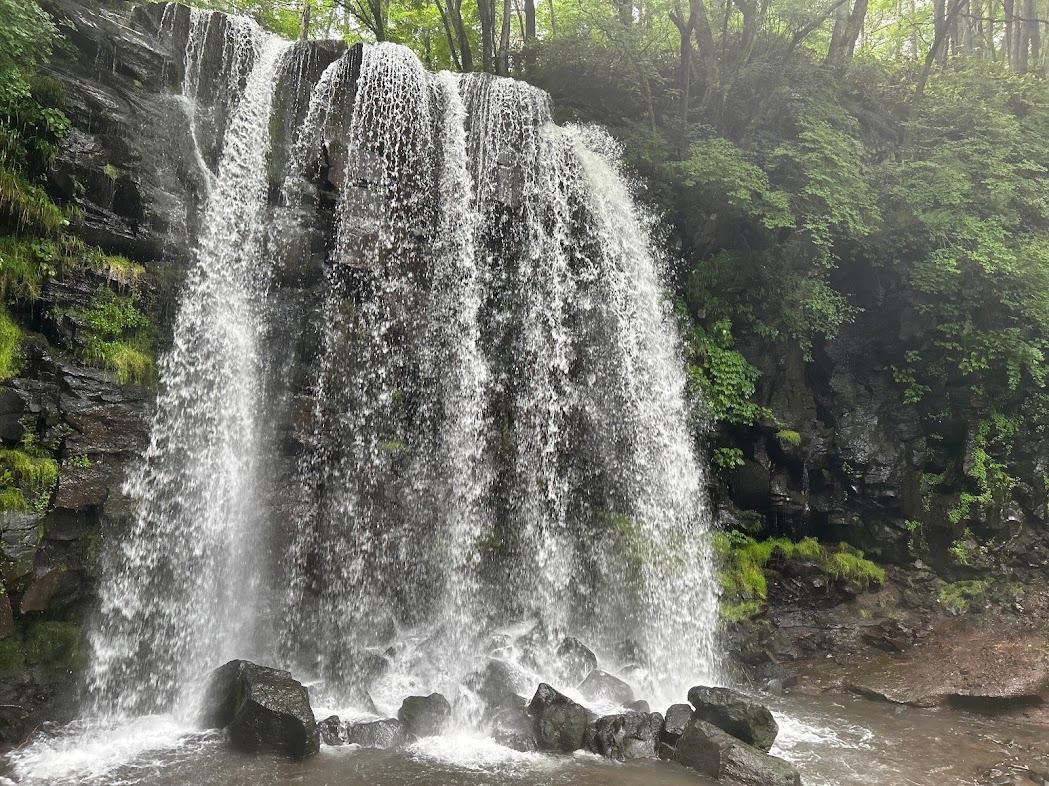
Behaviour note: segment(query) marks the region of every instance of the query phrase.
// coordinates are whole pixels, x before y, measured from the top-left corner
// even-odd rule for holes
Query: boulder
[[[644,700],[637,700],[624,705],[625,708],[634,712],[647,713],[651,713],[651,708],[648,702]]]
[[[763,752],[705,721],[694,717],[686,726],[673,752],[673,760],[723,784],[734,786],[802,786],[799,772],[788,762]]]
[[[233,660],[211,673],[202,703],[201,722],[205,727],[227,729],[233,746],[246,752],[269,751],[297,757],[313,755],[319,751],[320,737],[306,689],[286,671],[260,666],[244,660]]]
[[[345,728],[340,719],[337,715],[332,715],[317,723],[321,741],[324,745],[340,745],[346,743],[345,734]]]
[[[356,744],[366,748],[385,749],[397,747],[405,741],[406,735],[403,725],[398,719],[390,718],[374,721],[349,724],[346,730],[346,739],[349,744]]]
[[[749,744],[766,752],[770,750],[778,733],[778,726],[771,713],[765,706],[753,701],[740,692],[725,688],[697,686],[689,690],[688,699],[695,709],[694,717],[712,724],[726,732]]]
[[[503,702],[492,710],[487,719],[490,736],[498,743],[514,750],[529,752],[538,750],[538,745],[534,725],[528,710],[528,705],[525,699],[517,695],[508,695]]]
[[[666,712],[660,737],[669,744],[674,745],[683,733],[685,727],[693,716],[693,709],[691,705],[678,703],[670,706]]]
[[[426,696],[409,696],[403,702],[398,712],[398,719],[401,723],[407,736],[413,739],[437,735],[441,733],[451,714],[451,706],[445,697],[437,692]]]
[[[538,749],[565,752],[572,752],[586,747],[588,728],[595,716],[589,710],[560,693],[546,683],[541,683],[528,706],[528,711],[532,719]]]
[[[487,707],[495,707],[500,705],[510,696],[522,696],[530,688],[528,676],[520,669],[507,661],[497,658],[490,658],[481,674],[474,674],[471,683]]]
[[[569,636],[563,639],[556,652],[560,665],[561,676],[570,684],[578,684],[590,673],[597,668],[597,656],[577,638]]]
[[[586,678],[578,687],[584,697],[591,701],[602,701],[623,706],[635,701],[633,690],[628,684],[611,674],[599,669],[593,669]]]
[[[627,759],[655,757],[659,734],[663,723],[663,717],[658,713],[630,712],[600,717],[593,721],[588,732],[588,747],[593,752],[606,757],[622,761]]]

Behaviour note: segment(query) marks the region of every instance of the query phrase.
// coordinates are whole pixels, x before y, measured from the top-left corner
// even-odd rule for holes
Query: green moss
[[[861,589],[885,582],[885,573],[883,569],[864,557],[858,549],[842,543],[834,547],[825,547],[812,537],[796,541],[781,537],[762,540],[756,540],[737,531],[715,533],[713,540],[713,549],[719,564],[718,579],[722,594],[721,617],[732,622],[755,615],[763,610],[768,591],[766,573],[767,565],[775,554],[784,559],[797,560],[813,564],[836,581]]]
[[[6,309],[0,307],[0,380],[7,380],[17,375],[21,367],[22,359],[20,353],[22,331],[12,320]]]
[[[65,213],[50,198],[43,189],[30,183],[18,174],[0,166],[0,217],[4,218],[18,230],[46,234],[55,234],[68,223]]]
[[[991,587],[991,580],[968,580],[945,584],[938,592],[938,601],[950,614],[959,615],[967,613],[972,606],[974,601],[985,595]]]
[[[0,509],[9,510],[23,510],[32,509],[42,513],[46,508],[58,479],[58,464],[47,452],[38,447],[32,438],[25,439],[21,448],[0,448]]]
[[[821,567],[836,580],[861,588],[866,589],[872,585],[884,583],[886,576],[884,569],[867,559],[844,550],[826,554]]]
[[[22,641],[18,635],[11,635],[0,640],[0,675],[13,675],[24,671],[26,666],[25,657]]]
[[[74,623],[55,621],[36,622],[25,637],[25,659],[31,665],[55,676],[59,674],[81,671],[86,664],[87,653],[81,627]]]
[[[103,173],[110,179],[115,181],[120,177],[122,173],[120,169],[115,166],[111,163],[107,163],[103,168]]]
[[[796,431],[787,429],[782,429],[776,433],[777,438],[785,445],[793,447],[797,447],[801,445],[802,441],[802,437],[800,433]]]
[[[149,319],[136,305],[136,295],[125,296],[116,294],[107,287],[101,287],[93,298],[89,308],[79,313],[91,332],[84,344],[84,355],[86,360],[114,372],[122,384],[151,382],[155,377],[155,362],[153,352],[153,330]]]

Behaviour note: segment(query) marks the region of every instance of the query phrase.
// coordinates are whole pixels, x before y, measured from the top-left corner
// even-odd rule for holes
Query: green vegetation
[[[814,565],[834,580],[855,590],[864,590],[883,583],[886,577],[883,569],[863,556],[862,552],[843,543],[833,547],[824,546],[812,537],[798,541],[782,538],[757,540],[738,532],[717,532],[713,537],[714,550],[719,563],[718,578],[722,593],[721,615],[727,620],[735,621],[755,615],[764,609],[768,592],[766,569],[774,554],[785,560],[796,560]]]
[[[991,579],[985,580],[968,580],[945,584],[940,589],[938,593],[938,601],[948,612],[954,615],[961,615],[967,613],[973,605],[986,595],[992,584]]]
[[[34,436],[27,433],[19,448],[0,448],[0,510],[34,510],[41,513],[45,510],[58,479],[58,465],[48,452],[38,445]]]
[[[124,384],[149,382],[154,378],[155,370],[153,347],[153,332],[150,320],[136,307],[136,295],[122,296],[105,287],[101,287],[93,298],[90,307],[79,314],[91,332],[85,344],[85,357],[90,361],[115,372],[119,381]]]

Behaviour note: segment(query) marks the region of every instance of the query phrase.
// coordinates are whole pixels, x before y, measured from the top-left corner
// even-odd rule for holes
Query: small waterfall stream
[[[243,91],[229,119],[214,187],[209,196],[197,255],[186,284],[174,330],[173,344],[161,367],[162,386],[146,454],[126,490],[138,506],[132,528],[120,543],[109,543],[106,578],[101,587],[101,621],[91,638],[93,655],[90,684],[99,712],[125,714],[161,711],[186,701],[188,686],[216,663],[254,649],[256,603],[262,579],[257,558],[266,538],[257,528],[258,516],[261,390],[264,362],[260,336],[269,274],[262,257],[269,121],[275,78],[288,44],[241,20],[229,40],[233,73],[251,61]],[[193,14],[193,40],[207,27]],[[200,71],[191,59],[188,76]]]

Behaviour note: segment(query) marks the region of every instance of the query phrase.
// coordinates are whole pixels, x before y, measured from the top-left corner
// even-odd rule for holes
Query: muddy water
[[[228,750],[218,734],[190,734],[160,717],[124,729],[63,731],[9,758],[0,770],[0,782],[27,784],[57,784],[169,786],[265,786],[289,783],[316,786],[712,786],[694,772],[669,763],[650,761],[621,764],[582,754],[565,757],[516,753],[480,737],[464,735],[429,738],[399,752],[368,751],[352,747],[323,748],[320,755],[305,762],[239,755]],[[824,694],[768,699],[782,728],[773,752],[796,763],[807,786],[956,786],[989,783],[980,776],[1006,760],[1012,773],[1049,755],[1047,726],[1029,719],[992,718],[954,710],[925,710],[882,704],[846,695]]]

